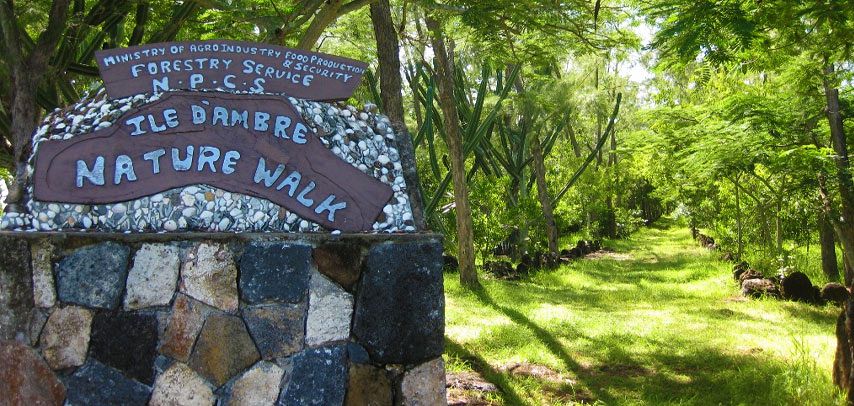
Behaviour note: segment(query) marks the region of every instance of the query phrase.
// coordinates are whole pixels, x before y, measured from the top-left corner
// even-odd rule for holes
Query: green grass
[[[553,271],[542,271],[523,281],[482,280],[484,288],[475,292],[462,289],[455,274],[447,274],[445,283],[447,303],[446,356],[448,372],[476,371],[501,390],[486,395],[486,402],[497,404],[665,404],[822,405],[843,403],[831,380],[831,366],[835,349],[834,326],[838,309],[773,300],[742,300],[730,275],[730,264],[718,260],[717,255],[697,246],[690,238],[687,227],[672,226],[643,229],[630,239],[606,242],[615,255],[577,261]],[[515,362],[542,365],[556,372],[558,378],[513,374],[504,371]]]

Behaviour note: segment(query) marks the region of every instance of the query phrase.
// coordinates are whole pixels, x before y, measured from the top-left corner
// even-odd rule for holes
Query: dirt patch
[[[548,393],[550,398],[554,399],[554,403],[569,404],[567,403],[576,404],[592,404],[596,402],[596,397],[589,391],[585,389],[577,389],[569,385],[564,385],[559,388],[547,387],[549,386],[543,388],[544,392]]]
[[[446,379],[448,388],[452,388],[464,390],[475,390],[483,392],[495,392],[499,390],[495,385],[487,381],[478,373],[471,371],[466,371],[464,372],[460,372],[448,373]]]
[[[617,261],[627,261],[635,259],[631,254],[625,253],[621,253],[615,252],[609,249],[600,249],[600,250],[589,254],[584,258],[593,259],[607,259]]]
[[[747,355],[756,355],[760,354],[764,352],[764,349],[759,347],[752,347],[738,346],[740,347],[736,347],[737,351],[742,354]]]
[[[528,363],[512,363],[499,368],[501,371],[516,377],[528,377],[540,380],[545,383],[541,389],[552,401],[549,403],[594,403],[596,399],[595,395],[585,388],[580,388],[575,380],[569,378],[558,372],[553,370],[546,366]]]
[[[446,377],[447,383],[447,401],[448,405],[459,406],[487,406],[496,405],[496,403],[488,399],[487,394],[494,392],[498,392],[498,388],[493,384],[487,381],[478,373],[471,371],[448,373]]]
[[[526,377],[530,377],[555,383],[568,383],[573,384],[576,382],[563,376],[563,375],[545,366],[528,363],[513,363],[500,367],[500,370],[514,376]]]

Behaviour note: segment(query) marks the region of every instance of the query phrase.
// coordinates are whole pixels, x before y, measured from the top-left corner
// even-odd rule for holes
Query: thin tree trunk
[[[737,175],[732,181],[735,186],[736,215],[737,235],[737,258],[740,260],[743,254],[743,221],[742,217],[740,189],[739,181],[740,175]]]
[[[616,165],[617,161],[617,156],[616,152],[617,146],[616,135],[616,131],[611,131],[610,138],[610,149],[608,159],[608,166],[611,167]]]
[[[582,154],[580,145],[578,141],[574,130],[571,124],[567,124],[566,126],[570,140],[571,146],[572,146],[573,152],[576,158],[581,158]]]
[[[423,211],[423,203],[411,137],[405,122],[405,118],[402,95],[402,82],[399,57],[399,44],[391,16],[389,0],[378,0],[370,5],[370,12],[377,45],[379,63],[380,85],[380,93],[385,112],[388,116],[397,135],[394,144],[399,153],[403,169],[403,176],[406,183],[410,206],[413,213],[414,226],[419,230],[427,229]]]
[[[825,185],[826,181],[825,176],[819,173],[818,178],[820,198],[823,204],[823,210],[830,220],[836,237],[841,244],[843,252],[844,276],[845,285],[850,288],[854,285],[854,266],[852,266],[854,257],[854,243],[850,240],[844,238],[848,230],[843,230],[840,225],[843,221],[835,220],[836,216],[834,214],[833,206]]]
[[[817,221],[818,225],[818,230],[822,269],[823,272],[829,281],[834,282],[839,280],[839,271],[837,262],[835,242],[833,227],[827,215],[823,212],[819,212]]]
[[[834,360],[834,366],[832,375],[833,383],[843,390],[847,390],[849,383],[848,377],[850,376],[851,366],[851,349],[848,343],[849,333],[847,329],[846,317],[847,311],[843,308],[837,319],[836,328],[837,347]],[[846,302],[845,307],[849,306]]]
[[[535,178],[537,186],[538,195],[546,225],[549,252],[555,257],[558,251],[557,242],[558,234],[548,189],[546,182],[544,160],[542,148],[537,132],[532,132],[532,137],[531,144]]]
[[[148,0],[140,0],[137,5],[135,17],[135,24],[129,43],[130,46],[138,45],[142,42],[146,24],[148,21],[150,10],[149,11],[150,6]]]
[[[833,147],[836,155],[835,159],[841,204],[841,219],[834,218],[834,229],[844,249],[844,258],[849,268],[854,268],[854,182],[851,175],[846,140],[839,102],[839,91],[831,85],[829,76],[833,74],[834,68],[832,64],[826,63],[823,85],[826,99],[826,114],[828,119]]]
[[[603,136],[602,131],[602,119],[601,114],[597,111],[596,124],[596,135],[595,139],[599,142],[600,138]],[[596,158],[597,168],[602,165],[603,159],[603,154],[601,148],[597,153]]]
[[[778,197],[776,205],[775,220],[775,245],[776,251],[779,256],[783,251],[783,238],[782,211],[782,198]]]
[[[479,286],[476,270],[474,266],[473,230],[467,183],[465,178],[466,174],[459,117],[454,100],[453,87],[453,69],[451,63],[453,56],[448,54],[443,40],[444,35],[440,26],[431,16],[427,16],[426,21],[434,53],[434,61],[438,85],[440,106],[443,112],[443,120],[446,133],[454,191],[456,220],[458,239],[458,255],[461,285],[472,288]]]

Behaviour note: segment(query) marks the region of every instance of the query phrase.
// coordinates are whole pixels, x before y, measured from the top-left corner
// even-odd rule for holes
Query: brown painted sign
[[[67,140],[45,141],[39,144],[35,165],[34,196],[37,200],[89,204],[103,204],[129,200],[192,184],[206,184],[234,192],[264,198],[287,208],[302,217],[330,228],[346,231],[368,231],[393,193],[390,187],[358,170],[326,149],[285,98],[273,96],[243,96],[224,93],[198,92],[168,93],[157,101],[126,113],[110,127]]]
[[[146,93],[163,92],[169,90],[221,90],[230,92],[241,91],[256,93],[282,93],[298,98],[327,101],[345,99],[350,96],[359,83],[367,65],[362,62],[336,56],[275,46],[267,44],[222,40],[150,44],[134,47],[104,50],[96,52],[96,60],[109,97],[115,99]]]

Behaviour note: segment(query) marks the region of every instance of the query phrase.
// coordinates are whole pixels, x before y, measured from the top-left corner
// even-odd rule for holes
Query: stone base
[[[188,234],[148,234],[0,233],[0,248],[5,253],[0,261],[0,364],[16,366],[0,374],[0,391],[13,403],[38,401],[47,404],[279,404],[284,405],[443,404],[445,387],[443,362],[444,310],[441,240],[437,235]]]

